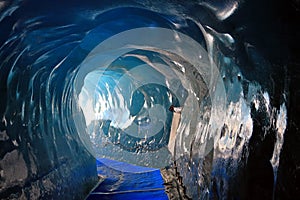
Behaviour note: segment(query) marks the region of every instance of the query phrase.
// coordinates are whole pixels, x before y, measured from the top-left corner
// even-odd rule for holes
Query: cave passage
[[[0,1],[0,199],[180,199],[238,199],[257,198],[272,199],[286,195],[286,178],[281,162],[287,165],[289,157],[281,158],[288,125],[288,80],[281,47],[272,9],[262,3],[232,0],[216,3],[212,1],[182,2],[166,1],[165,6],[159,1],[107,1],[95,2],[63,1],[59,4],[48,1]]]

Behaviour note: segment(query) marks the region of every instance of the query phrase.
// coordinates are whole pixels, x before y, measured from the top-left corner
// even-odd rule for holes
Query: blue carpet
[[[132,165],[125,163],[111,160],[107,159],[97,159],[97,165],[98,175],[105,177],[104,181],[99,184],[90,194],[87,198],[87,200],[94,200],[98,199],[105,200],[140,200],[138,199],[147,200],[169,200],[165,192],[162,178],[159,169],[149,168]]]

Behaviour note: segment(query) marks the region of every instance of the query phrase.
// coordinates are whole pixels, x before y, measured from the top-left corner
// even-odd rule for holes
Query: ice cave
[[[102,199],[123,200],[236,199],[296,199],[300,197],[300,155],[299,108],[300,42],[299,38],[300,4],[298,0],[279,1],[237,0],[199,0],[191,1],[169,0],[162,1],[134,0],[70,1],[0,0],[0,199],[84,199],[91,200]]]

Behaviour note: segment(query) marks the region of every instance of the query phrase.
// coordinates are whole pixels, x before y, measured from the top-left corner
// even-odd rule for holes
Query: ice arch
[[[158,63],[154,63],[148,56],[151,56],[151,52],[141,51],[136,55],[130,52],[136,49],[141,50],[150,50],[156,52],[156,57],[163,55],[170,60],[168,55],[174,54],[183,58],[191,63],[190,65],[194,67],[195,73],[202,78],[209,91],[212,107],[211,127],[221,126],[225,107],[225,100],[226,96],[224,86],[217,68],[214,63],[210,63],[207,53],[204,48],[195,41],[183,34],[170,29],[151,27],[153,28],[143,28],[133,29],[117,34],[101,43],[93,50],[81,64],[77,76],[74,81],[76,91],[81,91],[78,97],[89,127],[91,120],[96,121],[101,120],[107,121],[100,125],[108,129],[104,124],[110,123],[110,126],[114,128],[110,130],[102,130],[104,134],[108,131],[107,135],[112,135],[119,138],[114,144],[119,143],[123,148],[126,144],[133,154],[129,154],[119,149],[109,149],[105,154],[105,148],[108,144],[101,144],[102,139],[98,137],[98,142],[94,141],[95,145],[97,146],[96,151],[100,151],[99,155],[141,165],[163,167],[171,163],[171,157],[165,148],[161,149],[168,141],[172,116],[168,115],[168,121],[166,121],[168,107],[176,102],[164,102],[171,93],[163,94],[165,90],[161,89],[155,96],[167,96],[159,102],[159,100],[148,107],[144,106],[145,112],[149,112],[149,125],[145,126],[137,125],[134,121],[135,117],[130,114],[128,105],[135,107],[130,101],[133,94],[139,87],[156,84],[156,88],[148,88],[143,91],[146,97],[149,90],[158,89],[158,86],[163,86],[168,89],[177,100],[178,106],[184,107],[182,114],[182,129],[179,135],[194,135],[188,133],[190,131],[190,126],[195,129],[191,131],[197,131],[196,125],[194,119],[199,119],[200,100],[204,96],[197,96],[196,91],[203,90],[198,86],[192,86],[192,82],[196,82],[197,78],[194,74],[187,73],[185,72],[192,69],[181,64],[183,61],[178,59],[178,65],[181,65],[181,71],[175,69],[176,67]],[[140,134],[137,128],[141,128],[141,132],[146,131],[154,131],[158,128],[158,124],[151,125],[154,121],[159,121],[163,123],[163,133],[159,130],[155,133],[151,133],[149,141],[145,136],[134,143],[135,139],[122,141],[122,138]],[[116,66],[108,67],[117,58],[128,53],[136,59],[147,60],[144,64],[129,64],[118,61]],[[95,95],[95,90],[101,93],[101,89],[108,92],[100,96],[99,100],[92,100],[91,97]],[[96,133],[92,130],[93,137],[97,137],[101,132]],[[138,148],[144,148],[141,154],[137,154]],[[145,141],[144,147],[136,144]],[[116,135],[116,128],[123,132]],[[158,147],[149,144],[159,142]],[[103,84],[100,90],[97,84]],[[150,152],[158,148],[159,152]],[[88,119],[88,118],[94,115],[95,119]],[[79,87],[85,82],[82,89]],[[128,133],[134,131],[139,133]],[[82,74],[89,74],[86,77]],[[158,134],[158,137],[151,137]],[[178,152],[179,155],[184,152]],[[220,120],[212,120],[217,118]],[[212,138],[217,136],[209,136]],[[187,138],[184,140],[192,140]],[[116,153],[111,154],[112,151]]]

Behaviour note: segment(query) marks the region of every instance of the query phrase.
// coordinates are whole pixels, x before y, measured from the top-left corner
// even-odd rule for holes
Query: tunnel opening
[[[113,169],[117,160],[124,168],[128,164],[133,164],[136,169],[145,170],[162,169],[166,167],[174,166],[174,162],[192,151],[192,144],[201,128],[196,125],[203,116],[203,107],[211,112],[202,120],[211,125],[206,130],[213,133],[202,138],[202,147],[199,154],[204,158],[211,150],[215,144],[214,135],[219,133],[215,130],[222,122],[224,114],[226,94],[218,68],[207,51],[203,27],[190,21],[184,26],[180,26],[175,22],[181,19],[166,17],[159,13],[156,17],[152,17],[150,24],[147,17],[143,26],[137,25],[127,30],[117,24],[124,24],[128,26],[127,19],[114,19],[112,30],[105,23],[105,31],[115,33],[108,37],[104,34],[99,35],[98,31],[104,29],[101,25],[86,36],[81,47],[89,49],[89,53],[80,64],[73,77],[75,102],[73,110],[78,110],[78,114],[74,115],[75,124],[81,140],[90,153],[98,159],[97,166],[101,163]],[[123,8],[109,11],[108,16],[116,12],[125,12],[129,9],[131,15],[140,14],[141,10],[137,8]],[[170,107],[180,108],[180,113],[170,111]],[[91,41],[100,41],[97,45],[90,46]],[[149,168],[140,168],[136,166],[144,166]]]
[[[188,135],[180,142],[190,141],[196,131],[197,120],[201,117],[200,104],[204,97],[211,105],[212,114],[222,115],[225,104],[225,93],[217,67],[209,57],[206,49],[206,44],[201,27],[190,21],[184,26],[175,25],[180,18],[172,18],[147,10],[136,8],[119,8],[110,10],[103,14],[105,21],[104,25],[100,25],[83,38],[81,48],[89,52],[76,70],[72,79],[75,85],[74,90],[75,101],[73,110],[78,110],[78,114],[73,114],[78,133],[86,147],[95,157],[104,157],[146,166],[164,167],[170,165],[176,156],[174,150],[168,149],[169,140],[176,140],[170,136],[173,114],[169,110],[170,106],[183,108],[179,125],[180,135]],[[115,13],[129,13],[130,18],[116,18]],[[130,23],[135,15],[139,16],[140,20]],[[183,150],[179,150],[178,155],[182,154]]]

